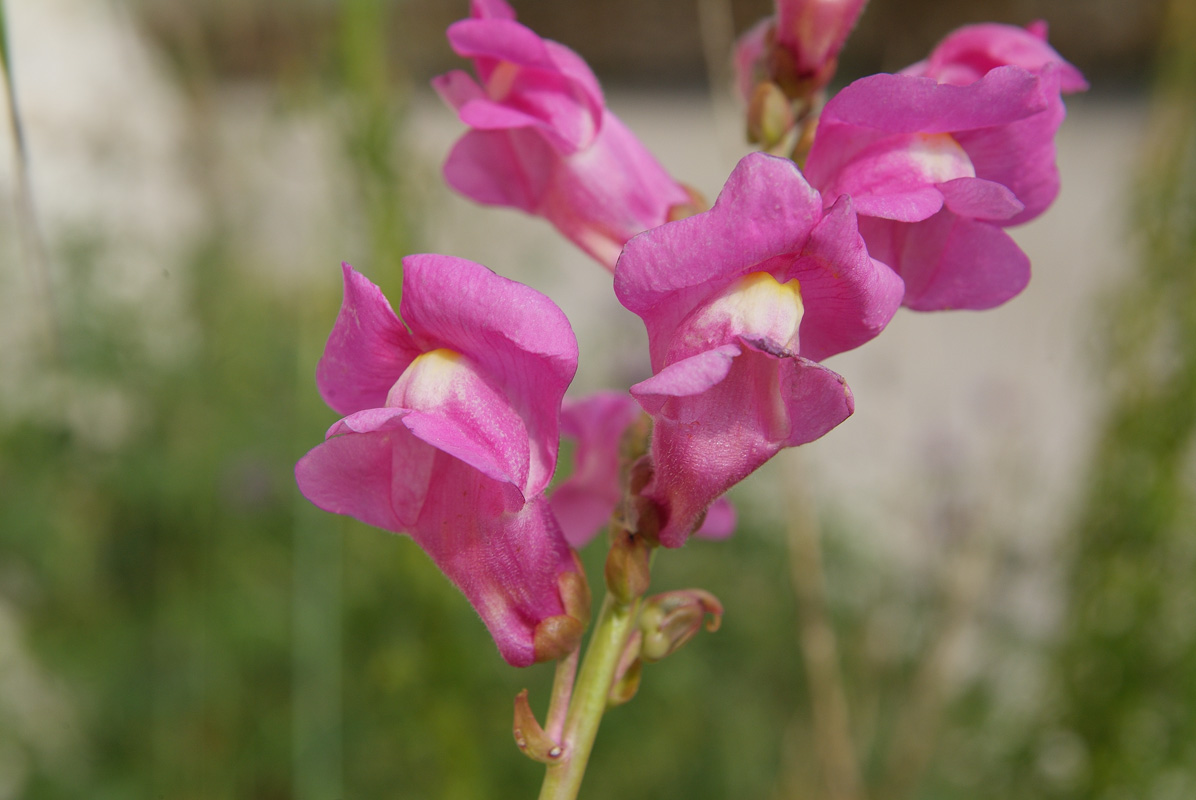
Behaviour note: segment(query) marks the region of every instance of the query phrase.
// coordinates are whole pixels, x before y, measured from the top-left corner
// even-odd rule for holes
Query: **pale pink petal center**
[[[678,354],[695,352],[742,338],[760,349],[777,354],[796,354],[799,349],[799,329],[804,313],[800,284],[796,278],[781,284],[768,272],[753,272],[735,281],[714,299],[698,309],[681,325],[673,348]]]
[[[387,407],[409,409],[419,413],[407,418],[405,423],[417,437],[462,460],[497,480],[510,482],[524,491],[529,467],[529,448],[526,427],[505,396],[484,379],[470,359],[450,349],[438,348],[416,357],[392,387],[387,398]]]
[[[912,135],[907,152],[912,163],[928,182],[937,183],[964,177],[976,177],[975,169],[967,154],[959,143],[949,133],[917,133]]]

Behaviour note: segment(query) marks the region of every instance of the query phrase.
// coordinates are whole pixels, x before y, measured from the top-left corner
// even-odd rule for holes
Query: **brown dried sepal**
[[[578,648],[591,615],[591,593],[577,553],[573,552],[576,571],[564,572],[558,577],[558,586],[563,607],[566,613],[546,618],[537,625],[533,637],[535,662],[552,661],[565,657]]]
[[[548,736],[539,723],[530,707],[528,700],[528,692],[525,688],[516,697],[514,703],[514,714],[513,733],[516,744],[523,753],[534,760],[547,764],[558,763],[563,755],[563,747]]]

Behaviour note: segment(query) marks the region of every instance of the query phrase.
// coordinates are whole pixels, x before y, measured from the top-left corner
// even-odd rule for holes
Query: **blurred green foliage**
[[[1160,56],[1154,114],[1136,193],[1133,237],[1141,255],[1133,280],[1115,294],[1109,364],[1117,381],[1090,479],[1090,489],[1076,526],[1071,582],[1072,610],[1060,658],[1060,723],[1082,741],[1087,769],[1059,796],[1080,798],[1133,797],[1181,798],[1196,796],[1196,544],[1196,48],[1196,10],[1191,3],[1173,0]]]

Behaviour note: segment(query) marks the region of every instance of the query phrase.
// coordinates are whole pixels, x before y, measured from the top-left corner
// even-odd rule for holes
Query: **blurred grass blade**
[[[42,308],[42,335],[45,354],[54,362],[61,358],[60,333],[48,253],[38,220],[29,173],[28,151],[18,103],[12,65],[6,2],[0,0],[0,60],[2,60],[11,129],[16,157],[15,170],[17,185],[18,224],[28,267],[32,272],[32,280],[37,296],[37,302]]]

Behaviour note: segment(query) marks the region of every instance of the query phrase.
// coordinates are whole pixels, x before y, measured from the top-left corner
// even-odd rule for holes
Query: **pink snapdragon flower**
[[[561,656],[580,637],[585,621],[570,615],[580,569],[543,495],[557,462],[559,404],[576,368],[577,344],[566,317],[547,297],[463,259],[432,255],[406,257],[400,321],[378,288],[346,264],[344,268],[344,301],[317,370],[317,383],[325,402],[345,417],[330,428],[325,441],[297,462],[296,477],[302,493],[322,510],[349,515],[387,531],[408,533],[474,605],[507,661],[518,667]]]
[[[674,180],[617,117],[605,108],[603,95],[595,76],[578,54],[560,44],[543,39],[517,21],[506,0],[473,0],[471,18],[451,25],[446,33],[455,52],[473,60],[478,81],[458,69],[433,80],[433,86],[471,129],[454,145],[443,170],[447,182],[457,191],[480,203],[514,207],[548,220],[566,237],[612,271],[622,245],[633,235],[666,222],[675,210],[687,208],[695,202],[687,190]]]
[[[828,84],[835,72],[838,55],[864,8],[867,0],[777,0],[775,15],[760,21],[741,36],[736,45],[734,61],[738,89],[745,100],[750,99],[756,84],[762,81],[775,81],[790,98],[809,97]]]
[[[857,346],[877,335],[893,315],[902,298],[902,282],[892,271],[870,258],[857,229],[850,198],[843,197],[824,213],[822,200],[791,161],[757,153],[741,159],[710,211],[648,231],[628,242],[615,270],[615,291],[623,305],[643,318],[648,334],[653,376],[631,388],[632,393],[654,420],[651,450],[655,475],[644,493],[661,511],[660,542],[673,547],[683,544],[712,501],[782,449],[815,440],[853,413],[853,399],[842,377],[813,361]]]
[[[900,273],[907,284],[904,304],[916,310],[993,308],[1020,293],[1030,278],[1029,259],[1002,229],[1039,215],[1057,195],[1059,185],[1053,138],[1064,114],[1059,92],[1083,87],[1082,78],[1032,31],[989,24],[956,32],[927,60],[898,75],[875,75],[854,82],[832,98],[823,111],[805,170],[828,204],[843,194],[851,194],[870,253]],[[1003,56],[1017,63],[1000,63]]]
[[[620,467],[620,451],[625,431],[643,412],[636,400],[626,393],[605,391],[577,399],[566,399],[562,407],[561,434],[577,441],[574,472],[558,486],[550,498],[550,504],[570,545],[576,548],[584,547],[606,526],[624,496],[624,488]],[[695,535],[709,539],[722,539],[732,535],[736,522],[735,510],[724,497],[713,504]]]
[[[1014,152],[1005,156],[1012,164],[1003,171],[992,165],[993,178],[1008,187],[1026,208],[1006,224],[1018,224],[1035,218],[1052,203],[1059,191],[1059,179],[1055,157],[1054,137],[1066,114],[1061,95],[1083,91],[1089,87],[1079,70],[1062,58],[1046,41],[1047,29],[1045,22],[1038,21],[1025,28],[993,23],[965,26],[949,34],[926,59],[902,70],[900,74],[932,78],[942,85],[967,86],[980,80],[992,70],[1005,66],[1019,67],[1039,77],[1046,109],[1026,119],[1014,123],[1006,134],[1014,144]],[[974,151],[980,143],[969,143]]]

